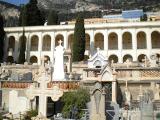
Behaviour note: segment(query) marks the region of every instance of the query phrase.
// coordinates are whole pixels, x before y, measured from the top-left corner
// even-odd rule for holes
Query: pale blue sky
[[[29,0],[0,0],[0,1],[4,1],[9,3],[14,4],[18,6],[21,4],[25,4],[28,3]]]

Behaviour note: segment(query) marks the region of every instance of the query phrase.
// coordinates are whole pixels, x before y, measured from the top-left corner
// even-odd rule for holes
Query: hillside
[[[36,0],[38,1],[38,5],[40,9],[44,13],[45,17],[47,17],[49,9],[53,9],[57,11],[59,16],[59,21],[64,21],[74,19],[76,15],[76,12],[85,11],[85,17],[101,17],[101,12],[102,10],[106,12],[102,14],[112,14],[121,13],[122,10],[135,9],[144,9],[144,11],[160,11],[160,0]],[[5,2],[0,1],[0,11],[5,17],[5,26],[18,26],[19,11],[19,7],[16,6]]]
[[[19,12],[19,7],[15,6],[16,5],[11,4],[1,1],[0,2],[0,13],[4,16],[5,20],[5,26],[18,26]]]
[[[63,11],[67,10],[73,13],[74,12],[85,10],[86,11],[94,11],[108,9],[119,9],[123,10],[128,9],[142,9],[142,8],[146,10],[147,11],[156,11],[160,9],[160,0],[44,0],[38,0],[38,6],[44,9],[48,9],[52,8],[57,10],[59,11]]]

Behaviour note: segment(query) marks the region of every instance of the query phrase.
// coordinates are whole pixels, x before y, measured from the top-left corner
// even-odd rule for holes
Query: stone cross
[[[64,41],[60,40],[58,42],[59,45],[62,45],[62,42]]]
[[[147,67],[147,62],[148,64],[147,60],[147,56],[145,56],[144,59],[141,60],[144,62],[144,67]]]
[[[127,67],[128,69],[131,64],[130,60],[128,58],[125,63],[126,63]]]
[[[35,98],[35,96],[39,96],[39,106],[38,115],[42,115],[42,116],[46,117],[47,103],[47,97],[52,97],[50,98],[54,101],[58,101],[61,96],[63,95],[63,91],[58,88],[60,87],[55,86],[52,88],[47,88],[47,84],[50,82],[48,77],[47,77],[44,72],[39,78],[37,82],[38,82],[38,86],[34,85],[36,84],[34,83],[31,85],[30,86],[26,91],[26,93],[27,97],[31,100]]]
[[[114,64],[114,60],[112,59],[111,61],[111,65],[113,65]]]
[[[99,46],[98,48],[97,46],[97,52],[101,51],[100,50]]]

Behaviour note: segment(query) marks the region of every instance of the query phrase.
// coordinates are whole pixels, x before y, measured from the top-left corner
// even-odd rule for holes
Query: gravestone
[[[10,79],[14,81],[18,81],[19,80],[19,76],[17,72],[13,72],[13,70],[10,77]]]
[[[126,85],[124,93],[125,97],[125,105],[126,105],[130,106],[131,100],[131,94],[128,88],[128,84],[126,79]]]
[[[32,72],[27,72],[29,73],[25,73],[23,76],[23,80],[32,80]]]
[[[64,49],[62,45],[61,46],[62,42],[60,39],[59,44],[55,49],[54,56],[55,58],[54,65],[53,80],[55,81],[60,80],[64,80],[65,79],[64,66],[64,59],[63,61]]]
[[[36,96],[39,96],[39,104],[38,115],[37,117],[41,116],[42,117],[46,118],[47,102],[47,97],[52,97],[50,98],[54,101],[58,101],[59,99],[63,94],[63,90],[62,90],[57,86],[56,85],[51,88],[48,88],[48,84],[50,81],[49,76],[46,74],[45,67],[42,65],[38,75],[37,74],[38,79],[37,77],[38,86],[34,84],[34,83],[30,85],[28,89],[26,90],[26,94],[29,100],[33,100]]]
[[[117,103],[113,102],[106,102],[106,114],[107,120],[118,120],[119,118],[119,113],[120,109],[119,111],[119,105]]]
[[[156,55],[157,54],[152,54],[150,57],[150,67],[157,67],[158,66],[156,62],[157,62]]]
[[[98,49],[97,47],[97,52],[89,59],[88,60],[88,68],[100,68],[104,67],[107,63],[107,60],[100,51],[99,47]]]
[[[150,98],[150,96],[149,92],[145,91],[143,94],[143,95],[140,99],[140,104],[141,116],[142,120],[153,120],[154,116],[153,109],[153,104]]]
[[[25,97],[18,97],[18,92],[15,90],[13,90],[9,92],[9,112],[13,114],[19,114],[20,112],[24,112],[28,110],[29,108],[29,100]]]
[[[105,91],[101,84],[102,83],[96,82],[92,90],[91,95],[91,104],[90,119],[93,120],[106,120],[105,111]]]

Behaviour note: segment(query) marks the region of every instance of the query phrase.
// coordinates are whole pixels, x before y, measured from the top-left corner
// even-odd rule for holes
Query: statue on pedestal
[[[53,81],[54,80],[55,81],[60,80],[64,80],[65,79],[64,68],[64,60],[63,56],[64,52],[64,47],[61,45],[62,43],[61,39],[58,43],[60,44],[55,48],[54,57],[55,57],[54,64]]]

